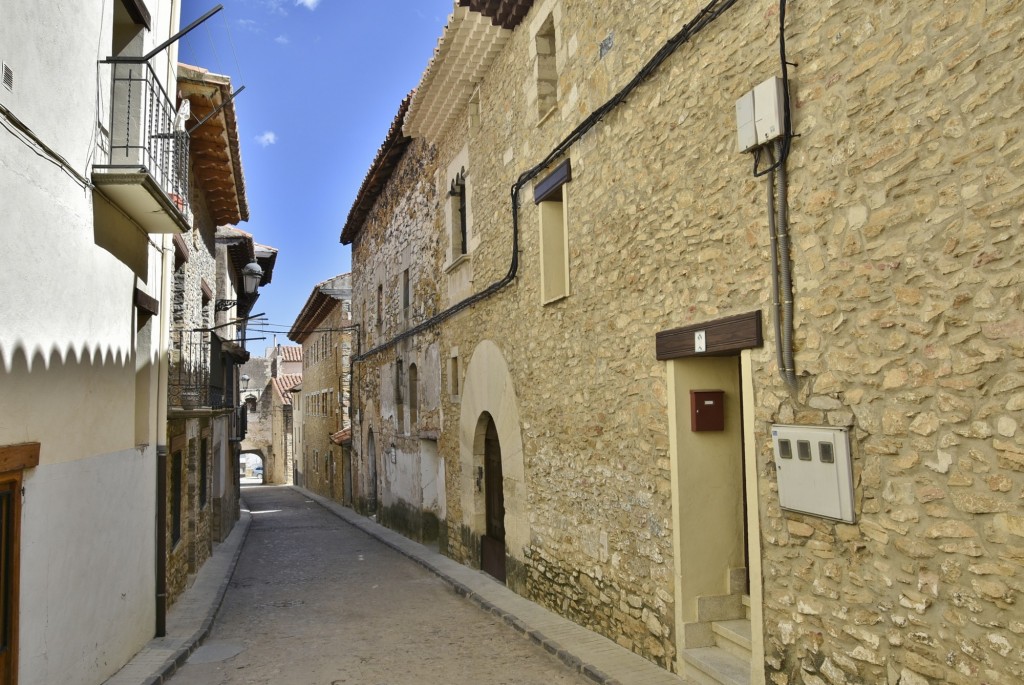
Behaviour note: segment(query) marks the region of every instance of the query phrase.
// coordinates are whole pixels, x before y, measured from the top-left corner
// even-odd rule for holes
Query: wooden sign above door
[[[763,343],[761,310],[755,311],[660,332],[656,334],[656,356],[659,361],[696,356],[721,356],[735,353],[744,349],[761,347]]]

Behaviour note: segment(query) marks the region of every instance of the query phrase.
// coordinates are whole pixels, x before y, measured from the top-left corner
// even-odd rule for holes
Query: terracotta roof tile
[[[281,346],[280,348],[282,360],[288,362],[299,362],[303,360],[302,346]]]
[[[292,405],[292,400],[291,394],[287,391],[302,382],[302,374],[283,374],[285,375],[273,378],[272,382],[276,395],[284,405]]]
[[[507,29],[514,29],[523,19],[533,5],[533,0],[459,0],[459,5],[463,7],[469,7],[472,11],[480,13],[491,19],[494,25]]]

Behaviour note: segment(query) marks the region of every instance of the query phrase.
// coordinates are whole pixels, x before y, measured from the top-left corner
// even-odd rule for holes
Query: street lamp
[[[252,261],[242,269],[242,292],[247,295],[255,295],[263,275],[263,269],[256,261]],[[215,304],[216,311],[226,311],[237,304],[237,300],[217,300]]]
[[[250,295],[255,294],[263,275],[263,270],[257,262],[253,261],[248,264],[242,269],[243,281],[243,289],[244,293]]]

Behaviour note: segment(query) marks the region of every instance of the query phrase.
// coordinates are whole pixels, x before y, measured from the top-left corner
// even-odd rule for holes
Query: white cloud
[[[277,138],[276,134],[272,131],[267,131],[256,137],[257,142],[264,147],[275,144],[277,142]]]
[[[287,11],[282,6],[283,0],[264,0],[263,4],[266,8],[268,12],[282,16],[287,16]]]
[[[312,11],[316,9],[320,2],[320,0],[295,0],[295,4],[298,6],[303,6]]]
[[[277,43],[282,45],[286,45],[290,43],[289,38],[285,35],[279,35],[273,40]]]

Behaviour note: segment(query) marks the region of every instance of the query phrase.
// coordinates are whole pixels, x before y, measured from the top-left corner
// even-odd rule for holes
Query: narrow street
[[[259,486],[243,488],[243,497],[254,518],[231,583],[210,636],[169,682],[175,685],[348,685],[421,685],[459,683],[488,684],[552,684],[589,682],[519,633],[461,597],[430,572],[352,526],[288,487]]]

